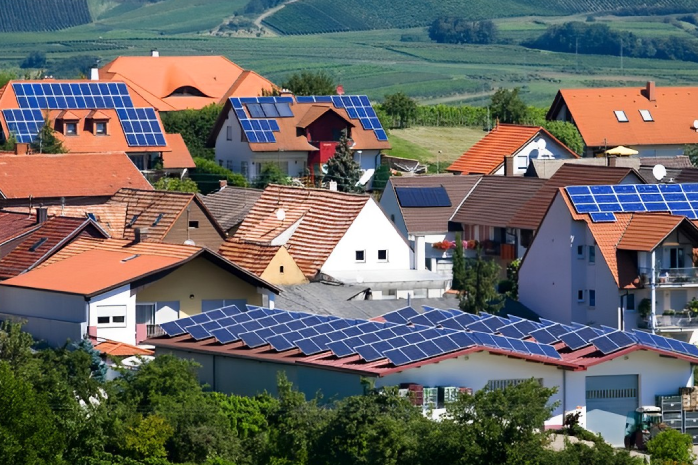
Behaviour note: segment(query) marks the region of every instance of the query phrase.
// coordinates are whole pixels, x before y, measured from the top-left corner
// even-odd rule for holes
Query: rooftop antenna
[[[654,176],[658,183],[666,176],[667,172],[665,167],[661,164],[658,164],[653,167],[652,172],[653,176]]]

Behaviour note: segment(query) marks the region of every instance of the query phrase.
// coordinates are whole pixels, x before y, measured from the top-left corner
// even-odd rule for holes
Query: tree
[[[411,98],[401,92],[396,92],[398,93],[385,95],[385,99],[382,105],[382,107],[388,115],[392,117],[392,122],[397,118],[399,128],[408,127],[411,119],[416,115],[417,109],[417,103]]]
[[[288,177],[281,169],[278,164],[271,162],[263,164],[259,174],[253,182],[253,187],[261,189],[266,188],[269,184],[288,185],[289,181]]]
[[[31,142],[30,146],[33,152],[38,153],[56,154],[65,153],[68,151],[60,140],[56,137],[55,132],[51,125],[51,122],[46,115],[44,125],[42,126],[34,140]]]
[[[46,58],[45,53],[38,51],[33,51],[24,59],[20,65],[20,68],[41,68],[45,67],[46,63]]]
[[[563,121],[545,121],[542,126],[561,142],[574,152],[579,155],[583,154],[584,142],[579,131],[575,125],[569,122]]]
[[[482,258],[482,246],[478,245],[476,249],[476,257],[468,259],[466,261],[465,285],[460,300],[460,308],[464,311],[469,313],[478,314],[483,311],[490,313],[495,313],[501,307],[502,301],[501,296],[497,293],[496,288],[500,271],[500,267],[493,261]]]
[[[456,247],[453,253],[453,270],[452,288],[460,293],[464,292],[466,285],[466,272],[464,252],[461,232],[456,232],[455,237]]]
[[[17,75],[15,72],[7,70],[0,70],[0,87],[4,87],[8,82],[12,80],[17,79]]]
[[[683,434],[679,431],[674,429],[667,429],[661,432],[647,443],[647,449],[651,457],[651,463],[660,465],[669,464],[692,464],[696,458],[692,450],[692,440],[691,436],[687,434]]]
[[[333,78],[326,72],[321,70],[319,71],[304,71],[293,74],[281,83],[281,88],[290,90],[293,94],[302,96],[315,95],[336,95],[336,84]]]
[[[341,192],[363,192],[363,186],[356,186],[361,177],[360,165],[354,160],[353,153],[349,146],[346,129],[344,129],[341,134],[335,153],[328,161],[328,169],[323,181],[328,182],[333,181],[337,182],[337,189]]]
[[[698,144],[689,144],[684,146],[684,153],[689,159],[691,163],[694,167],[698,167]]]
[[[479,21],[472,21],[464,18],[450,17],[440,17],[435,20],[429,28],[428,33],[430,39],[440,43],[462,44],[466,43],[479,44],[487,44],[496,42],[498,31],[496,26],[491,20]]]
[[[526,105],[521,99],[519,95],[520,90],[518,87],[511,90],[501,88],[495,92],[491,98],[490,104],[492,117],[498,119],[501,123],[519,124],[524,123],[528,117],[528,110]]]
[[[191,109],[180,111],[168,112],[160,113],[164,128],[167,133],[180,134],[192,156],[203,158],[210,160],[214,160],[214,149],[207,147],[207,141],[213,130],[216,121],[222,110],[222,106],[214,103],[212,103],[198,110]]]
[[[190,179],[182,179],[178,178],[162,177],[156,181],[153,185],[156,190],[161,190],[181,192],[199,192],[198,186],[196,182]]]
[[[204,193],[212,191],[214,189],[205,189],[203,185],[213,182],[217,188],[220,180],[226,180],[228,185],[234,186],[247,187],[247,180],[241,173],[235,173],[230,170],[219,165],[214,161],[199,157],[194,157],[194,161],[196,168],[191,176],[196,181],[200,191]],[[213,178],[213,181],[205,181],[204,178]]]

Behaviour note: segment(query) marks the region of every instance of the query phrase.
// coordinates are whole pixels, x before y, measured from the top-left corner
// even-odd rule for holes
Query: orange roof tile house
[[[622,185],[572,186],[559,189],[542,222],[521,266],[519,274],[519,296],[522,303],[534,309],[544,318],[553,318],[563,323],[592,321],[596,324],[628,329],[652,326],[647,315],[641,315],[639,309],[645,299],[651,305],[653,279],[656,285],[655,306],[658,330],[664,332],[680,332],[692,342],[698,325],[690,320],[673,317],[670,313],[681,312],[692,299],[698,299],[698,271],[693,262],[693,250],[698,247],[698,229],[691,219],[696,217],[688,201],[675,200],[682,196],[692,198],[694,189],[698,193],[698,184],[620,184]],[[612,195],[618,199],[608,202]]]
[[[648,82],[645,87],[598,88],[588,89],[561,89],[556,96],[546,117],[549,120],[559,120],[571,122],[576,125],[585,143],[585,156],[594,156],[602,153],[607,149],[623,146],[636,150],[641,157],[660,157],[682,155],[685,144],[698,144],[698,116],[695,109],[698,105],[698,87],[657,87],[654,82]]]
[[[542,127],[507,124],[498,124],[484,137],[447,168],[447,171],[459,174],[523,175],[528,168],[530,160],[571,159],[579,157]]]
[[[380,164],[380,151],[391,149],[388,139],[367,96],[294,96],[285,94],[277,97],[248,97],[227,99],[208,142],[209,146],[214,147],[219,164],[252,180],[259,176],[265,163],[277,164],[283,173],[291,177],[301,177],[322,178],[325,163],[333,156],[342,132],[346,130],[354,156],[368,179]]]
[[[99,79],[126,82],[136,93],[158,111],[176,111],[188,109],[200,109],[212,103],[222,103],[227,97],[259,96],[274,89],[274,84],[252,71],[246,70],[222,56],[161,56],[157,51],[153,51],[150,56],[121,56],[103,66],[99,71]]]

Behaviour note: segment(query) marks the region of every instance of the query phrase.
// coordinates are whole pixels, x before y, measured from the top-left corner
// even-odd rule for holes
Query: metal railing
[[[698,315],[691,313],[687,315],[679,313],[674,315],[657,315],[656,318],[658,328],[667,327],[694,327],[698,326]]]
[[[698,267],[690,267],[686,268],[656,268],[656,284],[659,286],[665,286],[691,284],[698,284]],[[651,268],[639,268],[639,276],[642,283],[646,285],[650,284]]]
[[[147,327],[147,338],[149,338],[161,336],[165,335],[165,333],[160,326],[161,325],[155,324],[148,324]]]

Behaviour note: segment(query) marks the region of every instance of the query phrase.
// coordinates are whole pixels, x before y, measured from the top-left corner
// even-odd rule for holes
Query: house
[[[125,215],[122,219],[124,239],[133,240],[136,235],[136,230],[140,230],[141,238],[146,241],[179,244],[194,244],[216,250],[224,241],[226,234],[198,195],[194,193],[131,189],[121,189],[109,200],[108,205],[117,205],[126,206]]]
[[[323,175],[327,161],[333,156],[342,132],[346,131],[356,161],[362,170],[368,171],[368,178],[380,165],[380,151],[390,149],[390,144],[372,106],[366,96],[295,96],[285,94],[277,97],[258,97],[228,98],[208,140],[208,145],[215,148],[216,158],[219,164],[252,180],[259,176],[264,164],[272,163],[277,164],[282,172],[291,177],[308,177],[319,181]]]
[[[35,230],[40,226],[33,215],[29,215],[25,213],[9,212],[0,210],[0,260],[11,251],[29,234]]]
[[[683,154],[685,145],[698,143],[698,126],[694,109],[697,103],[698,89],[694,87],[658,87],[651,81],[644,87],[570,89],[559,90],[546,116],[547,120],[558,120],[571,122],[577,126],[585,145],[584,157],[592,157],[616,146],[623,146],[636,150],[641,157],[672,157]]]
[[[123,152],[116,153],[52,154],[16,155],[0,155],[0,206],[63,205],[97,204],[105,202],[121,188],[133,188],[145,191],[153,189],[149,183]]]
[[[623,185],[572,186],[560,188],[548,210],[519,271],[519,298],[522,303],[536,310],[541,317],[569,323],[573,321],[617,328],[631,329],[642,325],[652,327],[652,320],[648,314],[644,315],[647,322],[643,323],[641,308],[654,309],[660,325],[658,329],[685,340],[696,340],[689,319],[680,320],[658,316],[669,310],[682,311],[692,299],[698,298],[698,282],[693,262],[693,249],[698,247],[698,229],[692,220],[698,217],[692,208],[693,191],[698,192],[698,184],[621,184]]]
[[[12,137],[21,145],[22,154],[28,153],[26,144],[33,142],[46,120],[50,123],[56,137],[70,153],[125,152],[140,170],[162,169],[165,173],[181,175],[185,170],[196,167],[181,137],[165,133],[158,113],[148,102],[135,93],[123,82],[113,82],[93,80],[61,80],[45,79],[41,81],[12,80],[0,92],[0,142]]]
[[[459,174],[523,175],[527,170],[531,160],[544,159],[575,159],[580,157],[568,148],[545,129],[538,126],[528,126],[508,124],[498,124],[485,136],[448,167],[447,171]]]
[[[450,286],[450,278],[424,270],[412,270],[412,250],[407,242],[375,201],[368,195],[350,194],[327,190],[274,185],[269,185],[252,208],[234,236],[221,247],[220,253],[232,261],[246,263],[253,260],[258,262],[255,268],[258,277],[274,260],[277,277],[290,271],[295,279],[286,281],[282,284],[300,284],[304,281],[332,280],[347,284],[359,284],[371,288],[373,299],[419,297],[440,297]],[[263,256],[258,245],[268,251]],[[250,245],[251,252],[247,251],[245,244]],[[250,259],[250,252],[257,258]]]
[[[99,79],[127,83],[132,90],[158,111],[165,112],[192,109],[200,109],[208,105],[222,103],[227,97],[259,96],[276,88],[274,84],[253,71],[246,70],[222,56],[160,56],[159,51],[153,50],[149,56],[121,56],[106,64],[98,71]]]
[[[545,427],[560,428],[566,414],[581,412],[581,425],[618,447],[624,442],[626,414],[641,405],[654,405],[656,395],[675,395],[680,387],[693,386],[693,367],[698,361],[698,348],[692,345],[641,332],[627,332],[561,324],[546,320],[537,322],[521,318],[466,314],[458,310],[444,310],[428,307],[421,313],[410,307],[390,312],[371,320],[270,309],[241,310],[235,307],[226,307],[206,313],[207,321],[182,319],[162,325],[164,336],[147,340],[155,347],[156,355],[169,354],[186,359],[195,359],[201,366],[198,371],[199,380],[217,391],[249,396],[264,392],[276,393],[276,376],[283,371],[296,388],[310,397],[320,391],[326,400],[362,394],[367,379],[377,387],[400,386],[418,408],[442,412],[443,404],[454,398],[460,390],[498,389],[535,378],[545,387],[558,389],[550,401],[557,403]]]
[[[26,319],[26,330],[35,337],[55,346],[63,345],[67,339],[78,340],[87,335],[135,345],[157,331],[159,324],[186,316],[193,316],[209,309],[228,304],[268,306],[279,290],[246,270],[203,247],[109,239],[101,240],[82,238],[67,245],[39,266],[25,273],[0,283],[0,317]]]
[[[442,250],[433,246],[433,244],[441,244],[445,241],[453,242],[456,234],[449,226],[449,220],[462,201],[480,180],[482,175],[431,175],[429,176],[393,177],[389,179],[380,201],[380,206],[414,249],[414,269],[427,269],[448,276],[452,276],[452,249]]]
[[[228,186],[226,182],[218,191],[209,194],[203,197],[203,202],[224,230],[229,236],[233,236],[235,232],[246,216],[252,207],[262,194],[262,190],[232,186]]]
[[[42,263],[67,244],[82,237],[100,238],[105,239],[109,236],[96,222],[89,218],[82,218],[60,217],[47,218],[45,209],[39,209],[37,220],[37,228],[22,238],[9,253],[0,258],[0,281],[17,276],[34,268]]]

